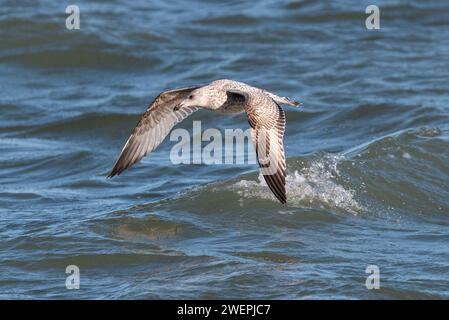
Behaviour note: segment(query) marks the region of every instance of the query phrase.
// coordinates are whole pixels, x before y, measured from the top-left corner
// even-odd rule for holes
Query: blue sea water
[[[365,25],[367,1],[216,1],[75,1],[80,10],[80,30],[66,29],[66,4],[53,1],[1,1],[0,20],[0,299],[172,299],[176,298],[351,299],[447,299],[449,295],[449,7],[448,1],[375,1],[380,10],[380,30],[368,30]],[[303,102],[301,110],[286,106],[287,205],[279,204],[259,177],[257,165],[173,165],[169,153],[175,142],[167,139],[154,153],[116,179],[105,178],[130,133],[150,102],[164,89],[208,82],[220,78],[239,80]],[[203,128],[248,128],[244,114],[226,117],[200,110],[177,127],[192,131],[192,121],[201,121]],[[67,290],[65,270],[71,264],[80,269],[80,290]],[[380,270],[380,289],[366,289],[367,267],[375,264]]]

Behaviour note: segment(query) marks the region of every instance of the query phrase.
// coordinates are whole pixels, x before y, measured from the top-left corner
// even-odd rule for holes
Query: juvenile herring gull
[[[214,81],[207,85],[201,85],[170,90],[160,93],[149,106],[124,146],[108,177],[118,175],[135,164],[152,151],[161,143],[175,125],[195,111],[202,108],[226,114],[233,114],[245,112],[251,129],[251,135],[261,172],[269,188],[281,203],[286,203],[285,179],[286,175],[286,167],[283,143],[283,137],[285,129],[285,114],[280,104],[297,106],[301,104],[286,97],[281,97],[262,89],[251,86],[244,83],[225,79]]]

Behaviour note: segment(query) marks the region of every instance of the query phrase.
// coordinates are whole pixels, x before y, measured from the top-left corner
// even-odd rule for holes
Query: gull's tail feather
[[[281,97],[274,94],[268,92],[269,96],[276,102],[279,104],[284,104],[292,106],[296,106],[298,107],[302,105],[303,104],[299,102],[292,99],[288,97]]]
[[[284,102],[285,104],[298,107],[302,105],[302,103],[294,100],[288,97],[281,97],[283,98],[285,102]]]

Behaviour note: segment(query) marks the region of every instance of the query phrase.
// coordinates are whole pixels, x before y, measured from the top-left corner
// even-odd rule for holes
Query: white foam
[[[320,159],[311,162],[310,166],[304,168],[300,170],[296,170],[292,173],[287,175],[286,182],[286,190],[289,205],[294,205],[310,207],[329,208],[334,208],[341,209],[352,214],[356,214],[361,211],[363,211],[363,207],[354,199],[355,192],[340,185],[334,179],[340,175],[337,166],[344,156],[326,155]],[[240,180],[231,187],[243,198],[251,198],[255,197],[277,201],[266,185],[262,175],[259,175],[259,181]]]

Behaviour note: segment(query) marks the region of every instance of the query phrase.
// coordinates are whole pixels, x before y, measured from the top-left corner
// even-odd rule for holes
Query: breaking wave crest
[[[319,159],[311,161],[310,165],[304,167],[296,170],[287,175],[286,182],[286,190],[289,205],[308,207],[317,207],[331,209],[338,209],[355,214],[364,210],[362,205],[356,200],[356,191],[344,186],[337,181],[341,176],[338,167],[339,162],[345,159],[342,155],[326,155]],[[244,180],[240,180],[230,187],[235,191],[243,198],[258,198],[276,200],[269,190],[263,176],[259,174],[258,181]]]

